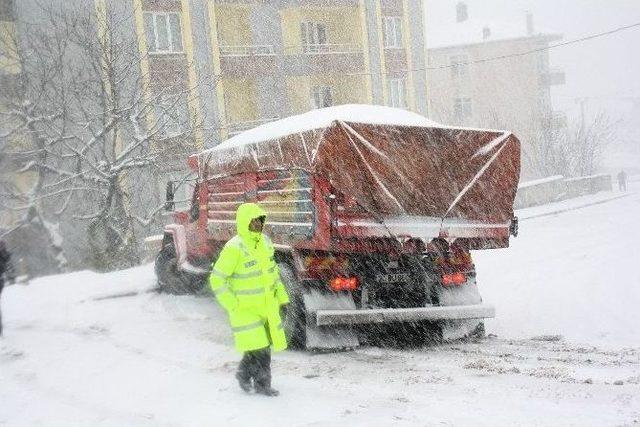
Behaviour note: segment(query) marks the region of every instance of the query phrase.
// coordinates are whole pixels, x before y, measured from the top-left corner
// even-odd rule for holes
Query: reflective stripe
[[[253,261],[249,261],[244,264],[245,268],[248,268],[257,264],[257,260],[251,260]]]
[[[212,269],[210,274],[224,279],[225,278],[229,277],[230,276],[226,274],[215,269]]]
[[[240,241],[239,243],[239,247],[243,252],[245,256],[249,256],[249,252],[244,242]]]
[[[219,295],[224,293],[230,290],[228,286],[225,286],[217,289],[214,289],[213,291],[215,295]]]
[[[235,291],[236,295],[253,295],[260,294],[265,292],[265,288],[252,288],[254,289],[237,290]]]
[[[260,270],[259,270],[247,273],[235,273],[230,276],[232,278],[237,278],[242,279],[246,278],[257,277],[261,275],[262,271]]]
[[[262,321],[258,321],[248,325],[236,327],[232,327],[232,331],[235,332],[241,332],[246,331],[260,327],[264,327],[264,323]]]

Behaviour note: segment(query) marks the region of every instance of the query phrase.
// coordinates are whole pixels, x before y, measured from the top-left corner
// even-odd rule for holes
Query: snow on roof
[[[428,22],[426,26],[427,35],[426,42],[429,49],[447,47],[529,37],[541,37],[548,36],[556,32],[536,26],[534,34],[527,34],[526,17],[525,11],[521,10],[521,19],[513,20],[515,10],[509,10],[509,16],[505,10],[503,15],[488,14],[493,10],[478,1],[470,0],[465,1],[468,7],[468,18],[461,22],[456,22],[456,5],[460,0],[434,0],[427,3],[429,12],[427,16]],[[483,33],[485,28],[489,28],[489,35],[484,38]]]
[[[264,141],[276,139],[287,135],[304,132],[310,130],[324,128],[330,126],[333,121],[339,121],[374,124],[415,126],[436,127],[446,127],[415,113],[401,109],[375,105],[355,104],[342,105],[313,110],[302,114],[267,123],[239,134],[206,151],[214,151]]]

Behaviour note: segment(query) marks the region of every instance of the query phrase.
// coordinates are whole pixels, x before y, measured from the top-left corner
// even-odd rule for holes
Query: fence
[[[518,190],[514,204],[514,208],[519,209],[590,194],[594,194],[601,191],[612,191],[612,180],[610,175],[606,174],[571,178],[566,178],[560,175],[522,183],[519,185]]]

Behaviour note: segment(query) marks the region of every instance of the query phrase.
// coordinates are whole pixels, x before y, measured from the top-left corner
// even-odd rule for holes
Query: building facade
[[[436,121],[461,126],[507,129],[515,133],[522,142],[523,177],[536,176],[536,163],[545,160],[539,158],[540,144],[550,143],[548,133],[561,132],[566,128],[566,115],[562,112],[554,110],[551,93],[553,86],[565,84],[565,72],[551,66],[548,47],[562,38],[559,34],[534,32],[532,17],[527,15],[521,26],[505,24],[483,24],[470,18],[462,2],[458,2],[458,9],[462,4],[463,10],[449,9],[457,16],[447,15],[443,22],[450,24],[439,33],[427,38],[429,77],[428,84],[430,117]]]
[[[198,93],[182,103],[183,111],[176,111],[176,127],[187,125],[189,121],[205,123],[203,133],[197,139],[196,148],[211,146],[235,134],[263,123],[316,108],[349,103],[369,103],[394,106],[426,114],[426,66],[422,2],[406,0],[279,0],[275,1],[245,0],[131,0],[141,52],[146,53],[141,65],[142,73],[149,78],[148,85],[153,90],[161,89],[166,81],[179,81]]]

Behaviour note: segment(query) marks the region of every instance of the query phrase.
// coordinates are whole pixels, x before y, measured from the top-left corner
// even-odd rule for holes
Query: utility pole
[[[582,97],[580,98],[576,98],[576,102],[580,104],[581,115],[580,124],[580,134],[582,135],[584,134],[585,120],[585,116],[586,104],[590,98],[586,97]]]

